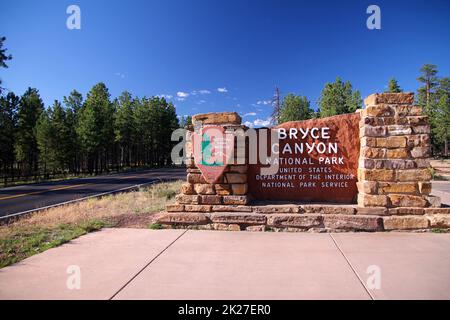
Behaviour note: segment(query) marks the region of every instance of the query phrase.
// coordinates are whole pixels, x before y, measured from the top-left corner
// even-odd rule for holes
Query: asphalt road
[[[7,216],[13,214],[29,211],[78,199],[97,195],[122,189],[161,180],[186,179],[186,169],[153,169],[136,172],[130,172],[111,175],[69,180],[57,182],[42,183],[11,187],[0,189],[0,217]]]

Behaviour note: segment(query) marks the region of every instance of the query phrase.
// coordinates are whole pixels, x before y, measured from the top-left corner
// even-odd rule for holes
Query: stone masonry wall
[[[176,197],[176,204],[167,206],[167,212],[200,212],[223,211],[229,211],[231,206],[248,205],[248,200],[247,193],[248,189],[247,178],[247,165],[228,165],[220,180],[213,184],[207,182],[200,171],[195,164],[192,147],[192,131],[187,138],[186,150],[187,166],[187,181],[182,187],[181,194]],[[241,124],[241,118],[237,113],[231,112],[229,113],[217,113],[198,115],[193,117],[193,126],[196,133],[200,132],[201,128],[213,125],[219,125],[223,127],[227,130],[233,130],[243,128]]]
[[[361,111],[360,134],[361,145],[360,160],[358,175],[358,206],[363,207],[384,207],[397,208],[414,207],[418,208],[433,207],[441,207],[439,198],[429,196],[431,189],[431,175],[429,159],[430,155],[430,128],[427,117],[422,114],[422,109],[414,105],[414,93],[384,93],[382,94],[374,94],[365,99],[366,108]]]

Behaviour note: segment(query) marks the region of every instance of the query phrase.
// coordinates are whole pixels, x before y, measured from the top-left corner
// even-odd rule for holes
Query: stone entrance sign
[[[307,202],[356,203],[357,195],[357,177],[360,146],[359,131],[359,125],[360,117],[359,113],[355,113],[321,119],[317,119],[284,123],[274,129],[278,131],[279,146],[272,146],[269,150],[275,151],[279,156],[271,160],[278,163],[279,167],[277,174],[265,176],[261,175],[261,164],[250,165],[248,170],[249,192],[253,199],[262,200],[283,200]]]
[[[283,231],[306,232],[362,231],[371,232],[398,230],[420,230],[441,229],[450,231],[450,208],[441,206],[440,199],[431,195],[432,191],[430,164],[430,126],[420,107],[415,106],[413,93],[385,93],[370,95],[365,101],[366,108],[355,113],[320,119],[285,123],[271,130],[261,129],[257,132],[243,125],[241,117],[233,112],[196,115],[193,119],[193,127],[186,136],[186,154],[187,179],[174,203],[169,204],[157,220],[164,227],[180,226],[212,230]],[[231,143],[227,137],[224,141],[224,134],[232,134],[238,143]],[[232,156],[226,161],[223,154],[232,151]],[[199,151],[205,158],[195,156],[195,150]],[[273,161],[277,161],[279,166],[274,165]]]

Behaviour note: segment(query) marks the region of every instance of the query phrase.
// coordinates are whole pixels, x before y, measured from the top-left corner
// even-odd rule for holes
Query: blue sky
[[[450,1],[354,1],[350,0],[332,1],[204,0],[118,1],[90,0],[76,1],[52,0],[28,1],[16,0],[12,1],[0,0],[0,34],[7,37],[6,46],[14,58],[9,64],[10,68],[0,70],[0,76],[8,89],[22,95],[28,86],[38,88],[47,106],[76,88],[85,95],[94,84],[101,81],[107,83],[113,98],[126,89],[137,96],[170,95],[180,115],[217,111],[236,111],[245,116],[244,120],[258,124],[268,119],[271,109],[265,102],[271,98],[275,86],[279,86],[283,94],[292,93],[307,95],[315,108],[317,99],[325,83],[334,81],[337,76],[349,81],[365,96],[371,93],[384,91],[389,77],[396,77],[402,88],[414,92],[418,86],[416,79],[421,65],[431,63],[438,65],[441,76],[450,76]],[[66,26],[66,9],[73,3],[81,8],[81,30],[69,30]],[[368,30],[366,8],[374,3],[381,8],[381,30]]]

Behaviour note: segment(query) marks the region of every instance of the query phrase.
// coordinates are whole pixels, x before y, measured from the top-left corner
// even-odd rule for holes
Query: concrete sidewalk
[[[0,270],[0,299],[450,299],[450,234],[387,233],[371,234],[364,233],[320,234],[298,233],[266,233],[166,230],[156,231],[136,229],[107,229],[100,232],[89,234],[60,247],[29,258],[18,264]],[[68,279],[74,279],[67,272],[69,266],[79,266],[81,273],[81,289],[70,290],[67,286]],[[366,270],[380,270],[380,289],[370,289],[370,275]]]

